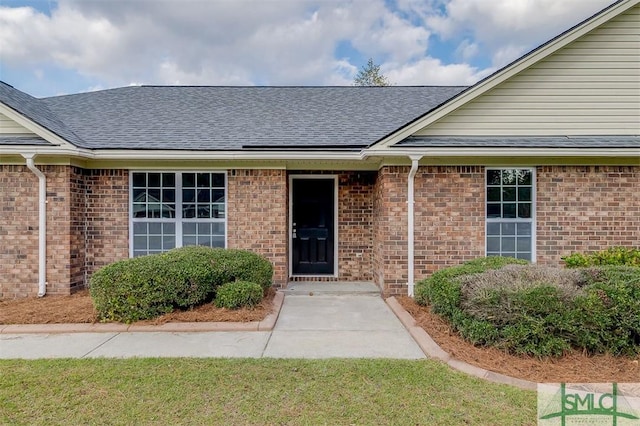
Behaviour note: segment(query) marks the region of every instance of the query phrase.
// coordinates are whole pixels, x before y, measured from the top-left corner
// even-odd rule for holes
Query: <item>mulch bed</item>
[[[635,358],[606,355],[589,356],[576,351],[557,359],[542,359],[510,355],[498,349],[487,347],[477,347],[462,339],[441,317],[432,313],[428,307],[422,307],[409,297],[397,297],[398,301],[413,317],[416,321],[434,340],[445,351],[455,358],[488,370],[514,377],[535,382],[565,382],[569,383],[622,382],[640,382],[640,356]]]
[[[47,324],[70,323],[92,323],[99,322],[88,291],[84,290],[70,296],[46,296],[42,298],[31,298],[4,300],[0,300],[0,324]],[[271,289],[259,305],[251,309],[244,309],[232,310],[221,308],[217,308],[211,303],[204,304],[191,310],[177,311],[164,315],[152,320],[139,321],[135,323],[141,325],[150,324],[157,325],[169,322],[241,322],[262,321],[272,310],[275,290]]]

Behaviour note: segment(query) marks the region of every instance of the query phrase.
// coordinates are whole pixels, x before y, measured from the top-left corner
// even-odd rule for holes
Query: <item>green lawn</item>
[[[421,425],[500,425],[536,424],[536,393],[490,383],[459,373],[436,361],[357,360],[185,359],[100,359],[96,360],[76,360],[0,361],[0,423],[13,425],[148,424],[167,425],[172,424],[282,424],[375,425],[392,424]]]

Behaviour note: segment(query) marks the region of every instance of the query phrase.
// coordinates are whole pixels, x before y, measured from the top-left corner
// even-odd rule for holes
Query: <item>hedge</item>
[[[220,308],[235,309],[242,307],[252,307],[260,303],[264,295],[262,287],[256,283],[245,281],[237,281],[225,284],[218,288],[214,302],[215,306]]]
[[[93,274],[90,281],[90,293],[100,321],[120,321],[128,323],[139,320],[152,318],[172,311],[176,308],[189,308],[212,300],[218,287],[228,282],[239,280],[257,282],[264,290],[271,285],[273,270],[270,262],[260,255],[246,251],[190,246],[171,250],[165,253],[128,259],[105,266]]]
[[[640,267],[640,249],[636,248],[612,247],[608,249],[590,254],[576,253],[563,257],[562,259],[567,267],[571,268],[609,265],[614,266],[627,266]]]
[[[479,259],[469,263],[437,272],[416,286],[416,301],[424,305],[429,304],[432,310],[445,318],[466,339],[474,344],[494,346],[512,353],[539,356],[560,356],[573,348],[593,354],[604,353],[633,355],[640,352],[640,268],[613,266],[568,270],[530,265],[512,265],[513,259],[495,260]]]

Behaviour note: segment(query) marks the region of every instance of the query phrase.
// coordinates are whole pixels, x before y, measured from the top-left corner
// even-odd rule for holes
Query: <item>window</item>
[[[163,252],[176,247],[191,245],[203,245],[213,247],[225,247],[226,239],[226,174],[219,172],[212,173],[180,172],[131,172],[131,255],[137,256]]]
[[[533,169],[487,169],[486,174],[486,256],[508,256],[533,261],[535,252],[534,219],[534,204],[535,178]]]

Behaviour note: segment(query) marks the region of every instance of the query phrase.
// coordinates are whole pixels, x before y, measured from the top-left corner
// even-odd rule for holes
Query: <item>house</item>
[[[640,0],[621,0],[471,87],[132,87],[37,99],[3,83],[0,88],[0,298],[21,297],[40,293],[67,294],[85,286],[92,272],[113,261],[191,244],[250,249],[263,254],[273,262],[277,286],[303,280],[375,282],[386,295],[412,293],[414,282],[447,265],[486,255],[508,255],[557,266],[569,252],[640,245]]]

